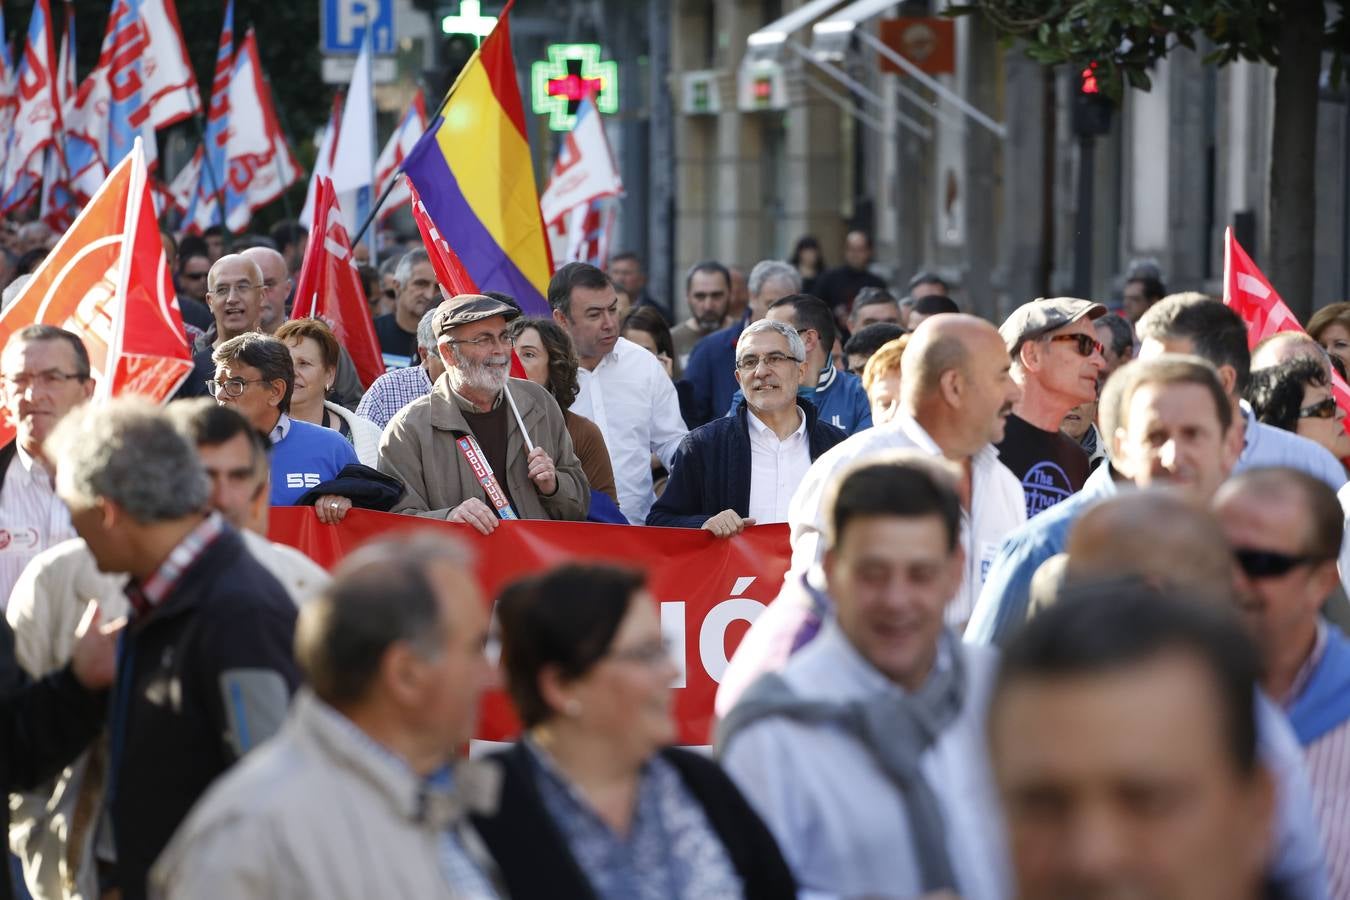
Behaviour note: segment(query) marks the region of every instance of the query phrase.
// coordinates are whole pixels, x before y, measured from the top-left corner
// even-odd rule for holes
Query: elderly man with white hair
[[[738,534],[750,525],[786,522],[790,498],[815,459],[846,438],[843,431],[819,419],[814,405],[797,397],[797,390],[806,374],[806,352],[802,338],[789,324],[763,318],[744,328],[735,347],[734,377],[747,399],[734,415],[720,418],[691,431],[677,451],[666,489],[647,516],[647,525],[701,528],[723,538]]]
[[[585,520],[591,491],[556,402],[545,389],[528,381],[509,378],[511,338],[506,325],[520,313],[507,304],[484,295],[462,294],[441,303],[432,322],[445,372],[427,395],[412,401],[395,415],[383,432],[379,455],[379,469],[403,482],[406,491],[392,512],[469,524],[483,534],[490,534],[503,519]]]
[[[750,298],[745,314],[729,326],[706,337],[695,346],[684,369],[683,378],[692,385],[694,396],[693,405],[697,415],[691,424],[701,424],[723,415],[730,406],[738,385],[732,375],[735,369],[737,339],[747,325],[764,318],[768,308],[775,300],[801,292],[801,276],[791,264],[777,260],[762,260],[751,269],[747,282]]]

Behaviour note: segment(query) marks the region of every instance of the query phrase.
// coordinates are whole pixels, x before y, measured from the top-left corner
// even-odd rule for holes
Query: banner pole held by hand
[[[511,408],[527,448],[527,452],[532,453],[535,448],[527,431],[521,415],[516,404],[509,388],[509,379],[503,389],[507,400]]]

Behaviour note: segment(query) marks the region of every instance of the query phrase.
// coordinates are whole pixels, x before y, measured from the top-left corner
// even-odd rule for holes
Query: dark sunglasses
[[[1085,334],[1078,333],[1057,335],[1048,338],[1049,342],[1075,342],[1078,354],[1083,357],[1089,357],[1095,352],[1101,354],[1104,350],[1104,345],[1093,337]]]
[[[1324,561],[1322,557],[1312,556],[1296,556],[1270,551],[1246,549],[1235,549],[1234,554],[1244,573],[1251,578],[1262,578],[1283,576],[1298,566]]]
[[[1308,418],[1331,419],[1335,417],[1337,406],[1335,398],[1329,397],[1319,402],[1300,409],[1298,413],[1298,419]]]

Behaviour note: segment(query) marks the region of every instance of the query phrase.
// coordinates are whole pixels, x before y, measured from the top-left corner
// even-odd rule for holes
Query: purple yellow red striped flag
[[[547,315],[547,285],[552,273],[552,262],[542,220],[509,35],[508,14],[514,2],[508,2],[495,27],[458,77],[441,116],[434,120],[404,161],[403,172],[411,179],[439,233],[460,258],[479,289],[500,291],[514,297],[528,314]]]

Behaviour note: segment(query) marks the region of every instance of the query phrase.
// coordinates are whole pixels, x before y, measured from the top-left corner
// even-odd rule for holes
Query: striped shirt
[[[424,366],[417,365],[404,368],[390,369],[374,381],[357,406],[356,415],[368,419],[383,429],[399,411],[414,400],[430,393],[432,385]]]
[[[7,604],[11,591],[29,561],[46,549],[76,536],[67,508],[55,494],[51,478],[41,461],[31,456],[21,447],[16,447],[16,451],[8,467],[0,495],[0,610]]]
[[[1320,825],[1332,897],[1350,899],[1350,718],[1305,747],[1305,760],[1312,788],[1314,813]],[[1328,638],[1326,622],[1319,622],[1314,648],[1298,674],[1287,699],[1286,706],[1301,694],[1326,651]]]

